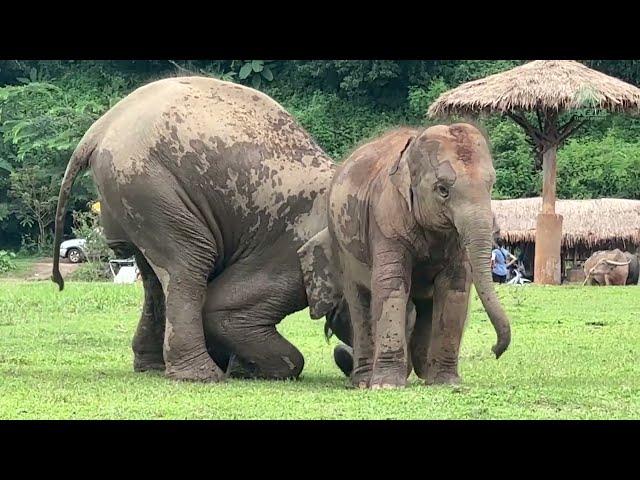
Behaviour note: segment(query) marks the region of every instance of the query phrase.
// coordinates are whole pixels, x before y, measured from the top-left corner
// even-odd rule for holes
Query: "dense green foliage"
[[[181,62],[159,61],[19,61],[0,60],[0,246],[49,253],[55,200],[64,169],[74,148],[91,123],[126,94],[146,82],[173,75],[209,75],[259,88],[274,98],[295,115],[331,156],[338,160],[359,143],[388,128],[399,125],[427,125],[425,114],[430,103],[441,93],[464,82],[502,71],[522,63],[518,61],[364,61],[344,60],[282,61],[238,60]],[[611,114],[593,121],[571,138],[560,152],[558,170],[558,193],[561,198],[625,197],[640,198],[640,168],[639,121]],[[482,121],[491,138],[497,171],[496,199],[539,195],[540,175],[535,168],[531,149],[519,127],[504,118],[492,117]],[[585,61],[590,66],[635,84],[640,84],[640,61]],[[86,174],[76,182],[70,208],[85,210],[87,202],[96,198],[90,177]]]
[[[16,255],[14,252],[9,252],[5,250],[0,250],[0,274],[5,273],[9,271],[14,270],[16,267],[14,259],[15,259]]]
[[[394,391],[365,391],[346,388],[346,380],[334,364],[332,350],[337,341],[333,338],[328,345],[322,336],[322,322],[310,320],[305,310],[286,318],[277,328],[304,353],[305,365],[300,381],[278,382],[230,380],[222,384],[171,383],[160,373],[133,373],[131,339],[141,312],[142,286],[69,282],[61,295],[51,282],[0,282],[0,323],[4,338],[0,354],[0,419],[610,419],[637,419],[640,415],[640,366],[637,349],[640,339],[640,324],[632,306],[636,301],[639,287],[498,287],[498,295],[512,319],[513,343],[498,362],[489,350],[496,337],[479,300],[474,297],[461,349],[460,368],[463,383],[456,387],[427,387],[413,374],[407,389]]]

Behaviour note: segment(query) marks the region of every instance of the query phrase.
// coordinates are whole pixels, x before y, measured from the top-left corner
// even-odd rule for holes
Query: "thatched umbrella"
[[[537,60],[504,72],[464,84],[441,95],[430,107],[428,112],[431,117],[451,115],[470,115],[500,113],[510,118],[523,128],[536,150],[537,156],[542,156],[543,182],[543,197],[542,212],[537,216],[535,267],[535,283],[560,284],[560,245],[562,229],[562,216],[555,213],[556,190],[556,149],[578,128],[584,124],[588,116],[577,111],[587,108],[617,112],[640,113],[640,89],[587,67],[579,62],[562,60]],[[562,119],[562,114],[574,110],[574,116]]]

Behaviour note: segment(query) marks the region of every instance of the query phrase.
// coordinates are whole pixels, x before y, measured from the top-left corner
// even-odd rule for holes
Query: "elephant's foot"
[[[404,363],[397,367],[377,368],[373,371],[369,368],[358,371],[357,367],[351,374],[351,383],[355,388],[376,390],[379,389],[384,389],[405,388],[407,381],[407,367]]]
[[[461,383],[461,379],[459,375],[455,372],[445,371],[440,371],[442,372],[437,372],[433,375],[428,374],[426,380],[426,385],[457,385]]]
[[[370,389],[381,389],[404,388],[407,383],[407,376],[408,366],[402,351],[389,352],[381,353],[374,364],[370,385]]]
[[[134,353],[134,357],[133,366],[135,372],[156,371],[165,371],[165,364],[162,352],[153,352],[151,353]]]
[[[407,382],[406,367],[403,367],[400,372],[374,372],[370,383],[370,387],[372,390],[383,389],[389,389],[404,388]]]
[[[352,387],[360,389],[366,389],[370,388],[371,376],[371,370],[369,367],[368,369],[355,367],[351,373],[350,380]]]
[[[334,348],[334,360],[339,369],[342,371],[345,376],[349,377],[353,369],[354,362],[353,361],[353,352],[352,348],[344,344],[340,344]]]
[[[219,382],[223,381],[225,377],[224,373],[216,364],[206,351],[201,354],[184,362],[174,363],[167,362],[165,374],[169,379],[180,381],[209,382]]]

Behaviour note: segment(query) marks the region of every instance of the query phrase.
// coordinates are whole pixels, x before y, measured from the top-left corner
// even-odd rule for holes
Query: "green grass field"
[[[460,370],[464,382],[458,387],[426,387],[414,375],[407,389],[388,391],[359,391],[346,388],[346,382],[332,360],[333,338],[328,346],[323,337],[321,321],[311,321],[305,310],[285,319],[279,328],[304,353],[306,365],[300,381],[278,382],[231,380],[221,384],[174,383],[157,373],[136,374],[132,370],[131,340],[141,308],[142,286],[69,282],[62,293],[50,282],[0,282],[0,419],[619,419],[640,418],[640,348],[639,287],[582,288],[578,287],[502,287],[498,291],[512,320],[513,340],[509,351],[497,362],[489,350],[496,336],[478,300],[474,298],[462,349]]]

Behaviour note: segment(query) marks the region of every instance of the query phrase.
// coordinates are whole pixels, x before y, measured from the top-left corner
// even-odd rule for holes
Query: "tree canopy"
[[[273,97],[295,116],[332,158],[339,160],[359,143],[389,128],[400,125],[429,125],[426,115],[428,107],[441,93],[462,83],[513,68],[524,61],[452,61],[313,60],[309,61],[221,60],[183,62],[167,60],[140,61],[37,61],[1,60],[0,65],[0,248],[49,249],[55,199],[67,163],[73,150],[88,127],[114,104],[140,85],[156,79],[183,74],[208,75],[253,86]],[[640,120],[612,114],[592,120],[561,148],[558,157],[558,198],[587,198],[610,197],[640,199]],[[491,140],[497,175],[494,198],[514,198],[539,196],[542,179],[532,150],[520,128],[510,121],[497,117],[490,117],[482,120]],[[640,60],[584,60],[588,66],[640,86]],[[86,174],[75,183],[71,209],[86,211],[96,195],[90,176]]]

